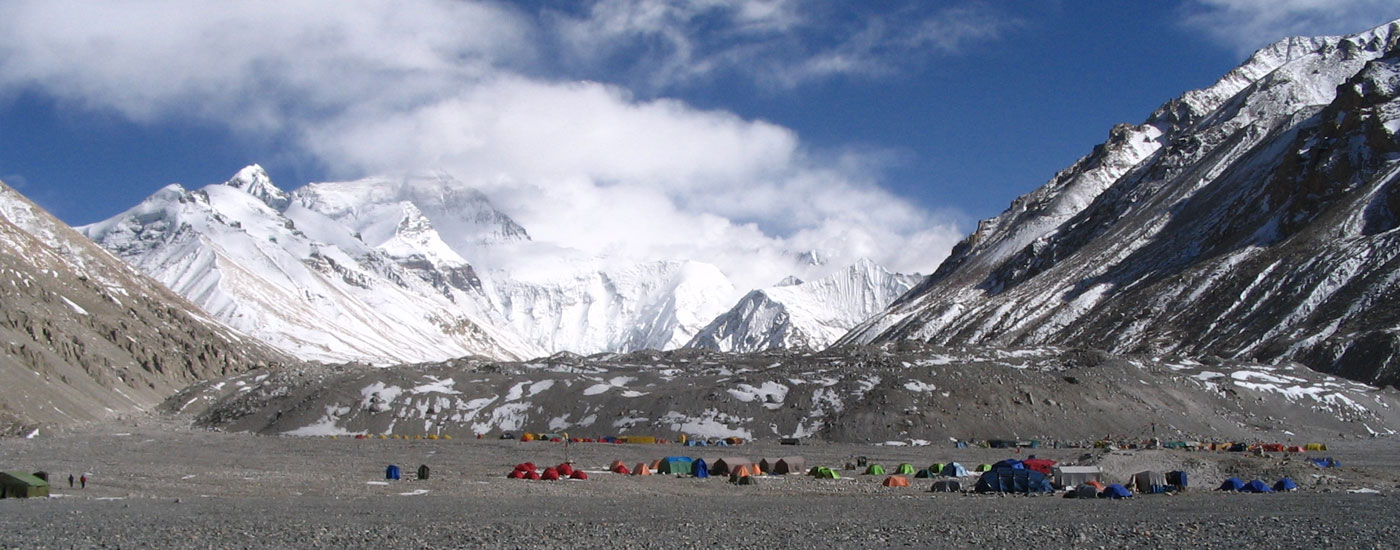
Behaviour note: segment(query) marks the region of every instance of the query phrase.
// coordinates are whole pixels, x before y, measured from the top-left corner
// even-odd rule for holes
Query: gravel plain
[[[804,476],[765,477],[755,486],[671,476],[624,476],[603,472],[614,458],[633,464],[670,455],[761,458],[800,454],[810,463],[841,467],[861,455],[890,468],[904,461],[920,466],[952,460],[971,465],[1019,455],[1007,450],[824,444],[790,447],[763,442],[727,448],[686,448],[678,446],[526,443],[493,439],[435,440],[270,437],[196,430],[165,419],[142,419],[32,438],[0,440],[0,470],[48,471],[57,483],[52,499],[0,500],[0,548],[726,548],[953,547],[1204,548],[1290,546],[1342,548],[1394,548],[1400,541],[1399,443],[1389,438],[1327,442],[1344,467],[1319,471],[1296,457],[1156,450],[1107,452],[1081,449],[1037,449],[1043,458],[1101,464],[1112,482],[1143,469],[1187,468],[1197,489],[1178,495],[1141,495],[1121,501],[931,493],[926,479],[904,488],[882,488],[877,477],[844,470],[842,480],[818,480]],[[1207,490],[1229,475],[1273,481],[1285,473],[1304,485],[1298,493],[1266,495],[1225,494]],[[591,474],[587,481],[544,482],[505,479],[515,463],[557,464],[567,459]],[[89,474],[88,489],[67,489],[67,473]],[[404,468],[404,480],[384,481],[384,468],[391,463]],[[429,480],[408,479],[421,463],[433,470]]]

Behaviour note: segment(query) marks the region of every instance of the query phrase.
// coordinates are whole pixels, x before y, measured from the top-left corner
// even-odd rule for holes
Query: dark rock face
[[[1192,92],[1161,107],[1143,126],[1115,128],[1108,141],[1041,188],[1016,200],[1004,214],[981,223],[935,274],[885,312],[847,335],[841,344],[918,340],[943,345],[1073,345],[1126,353],[1214,356],[1270,362],[1297,361],[1317,370],[1382,385],[1399,383],[1400,313],[1396,281],[1400,273],[1400,237],[1396,231],[1400,189],[1400,21],[1353,37],[1287,40],[1263,50],[1211,88]]]
[[[0,293],[0,393],[0,436],[26,432],[45,426],[59,426],[147,411],[178,389],[196,381],[264,368],[288,361],[286,357],[259,342],[228,329],[202,315],[193,305],[124,264],[4,185],[0,184]]]

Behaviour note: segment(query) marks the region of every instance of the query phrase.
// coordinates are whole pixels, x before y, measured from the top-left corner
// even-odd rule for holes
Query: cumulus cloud
[[[865,256],[899,270],[930,272],[960,235],[951,222],[879,187],[880,156],[856,153],[818,158],[787,128],[650,94],[635,97],[626,78],[612,83],[572,79],[598,65],[619,62],[666,87],[757,62],[790,86],[821,75],[864,74],[895,64],[893,52],[915,50],[952,51],[967,40],[995,35],[1000,24],[944,10],[900,27],[886,19],[852,29],[835,48],[817,51],[805,34],[822,27],[791,2],[603,0],[576,12],[526,12],[508,5],[449,1],[356,4],[354,10],[332,1],[220,2],[181,0],[106,3],[14,0],[0,6],[0,90],[31,90],[89,109],[158,125],[194,118],[231,127],[245,135],[276,134],[341,177],[441,169],[484,191],[538,240],[558,248],[629,259],[694,259],[716,263],[742,287],[768,284],[796,270],[795,253],[817,248],[842,263]],[[639,41],[656,43],[656,55],[624,53]]]
[[[1244,55],[1280,39],[1292,36],[1313,36],[1353,34],[1381,24],[1400,16],[1396,3],[1392,0],[1191,0],[1186,7],[1185,25],[1204,31],[1214,40]]]

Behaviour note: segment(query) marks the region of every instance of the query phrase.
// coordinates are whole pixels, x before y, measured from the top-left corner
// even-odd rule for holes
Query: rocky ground
[[[817,443],[793,448],[766,441],[728,448],[689,448],[672,445],[563,445],[487,439],[434,440],[270,437],[197,430],[168,419],[142,419],[32,438],[0,440],[0,470],[47,470],[58,481],[70,473],[89,474],[88,489],[68,489],[62,480],[50,499],[0,501],[0,548],[505,548],[884,547],[1202,547],[1281,545],[1372,548],[1393,547],[1399,533],[1400,442],[1387,438],[1326,441],[1344,467],[1319,471],[1295,456],[1153,450],[1036,449],[1040,457],[1103,465],[1111,482],[1143,469],[1187,469],[1197,489],[1175,496],[1142,495],[1123,501],[930,493],[927,479],[906,488],[881,488],[879,478],[844,470],[842,480],[818,480],[804,476],[767,477],[757,486],[737,486],[720,479],[624,476],[603,472],[614,458],[633,464],[669,455],[766,457],[800,454],[811,463],[841,467],[861,455],[890,468],[904,461],[920,466],[954,460],[970,465],[1019,455],[1007,450]],[[555,465],[567,458],[592,475],[588,481],[548,482],[511,480],[504,477],[517,462]],[[1229,475],[1271,481],[1286,473],[1304,486],[1298,493],[1267,495],[1225,494],[1207,490]],[[429,480],[384,481],[383,469],[392,462],[409,474],[423,463],[433,470]]]

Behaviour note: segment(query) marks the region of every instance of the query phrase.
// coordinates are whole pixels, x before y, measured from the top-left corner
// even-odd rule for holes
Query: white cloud
[[[1278,40],[1293,36],[1316,36],[1353,34],[1384,23],[1400,16],[1400,6],[1393,0],[1191,0],[1186,7],[1185,24],[1203,30],[1214,40],[1245,55]]]
[[[818,160],[790,129],[668,99],[640,100],[620,86],[540,75],[556,54],[545,37],[561,30],[567,43],[599,46],[603,56],[617,55],[604,46],[660,36],[667,45],[655,61],[628,60],[668,82],[681,82],[697,71],[732,70],[745,59],[768,59],[772,68],[804,57],[782,49],[763,51],[808,23],[791,2],[599,2],[582,17],[553,13],[538,17],[496,4],[437,1],[386,4],[301,1],[227,3],[184,0],[131,3],[16,1],[0,5],[0,90],[30,89],[92,109],[158,125],[193,117],[251,134],[278,134],[343,177],[441,168],[487,193],[539,240],[592,253],[635,259],[687,258],[715,262],[741,285],[766,285],[793,271],[792,253],[817,247],[844,263],[865,255],[899,270],[931,271],[961,235],[951,223],[878,187],[879,155]],[[953,49],[963,38],[925,38],[926,26],[903,29],[865,27],[849,35],[847,61],[827,60],[788,81],[869,70],[892,50],[880,45],[885,37],[900,35],[906,47]],[[741,38],[735,48],[716,50],[698,21],[721,13],[716,34]]]

